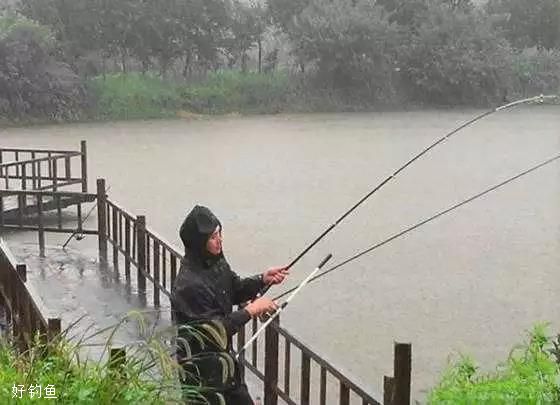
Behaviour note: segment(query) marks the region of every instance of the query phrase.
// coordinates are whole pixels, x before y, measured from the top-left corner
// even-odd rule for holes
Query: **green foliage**
[[[183,86],[180,91],[184,105],[184,109],[200,113],[211,113],[209,114],[236,112],[267,113],[275,113],[285,109],[287,98],[291,90],[290,82],[288,76],[280,73],[272,75],[226,71],[210,74],[206,80],[198,84]]]
[[[405,86],[413,99],[433,104],[445,105],[478,104],[489,104],[502,98],[507,87],[507,80],[510,63],[509,58],[511,52],[506,41],[502,39],[492,30],[490,22],[484,15],[472,9],[457,10],[435,2],[431,2],[423,15],[417,17],[421,22],[417,29],[417,34],[412,36],[409,44],[401,47],[401,61]]]
[[[557,94],[560,90],[560,50],[541,50],[534,48],[528,48],[514,55],[512,65],[515,83],[512,84],[512,93],[523,97],[532,94]]]
[[[92,79],[89,86],[96,99],[97,109],[94,115],[99,119],[121,119],[166,118],[176,116],[178,112],[185,111],[206,114],[216,114],[236,112],[243,113],[276,113],[285,109],[288,96],[293,90],[287,75],[279,73],[272,75],[226,71],[209,74],[205,80],[195,83],[180,84],[171,82],[150,74],[145,75],[134,73],[109,75]]]
[[[28,17],[6,15],[0,16],[0,120],[69,120],[83,118],[86,112],[100,119],[125,119],[171,117],[181,110],[206,113],[304,111],[341,111],[372,109],[408,105],[494,105],[516,97],[559,91],[560,0],[489,0],[487,7],[471,0],[233,0],[18,0],[20,13]],[[275,71],[280,64],[290,76]],[[286,38],[287,44],[278,44],[279,38]],[[284,50],[290,53],[289,61],[284,59]],[[84,81],[87,85],[90,98],[86,98]]]
[[[35,22],[16,14],[0,14],[0,118],[6,117],[11,119],[22,120],[34,117],[50,120],[71,120],[79,118],[85,103],[85,93],[80,80],[70,67],[58,58],[56,42],[49,29]]]
[[[177,383],[177,366],[169,355],[158,334],[150,335],[140,346],[131,346],[127,348],[127,360],[124,365],[115,367],[116,363],[108,361],[99,363],[82,359],[82,350],[87,348],[95,334],[77,341],[67,340],[70,330],[66,330],[63,334],[47,344],[41,343],[37,338],[31,350],[19,355],[7,341],[0,341],[0,403],[5,404],[50,404],[54,400],[45,398],[47,385],[55,387],[56,403],[72,405],[77,404],[136,404],[140,403],[161,404],[180,403],[183,395],[181,387]],[[186,387],[184,391],[187,398],[198,398],[196,387]],[[28,390],[31,385],[41,387],[41,398],[36,395],[32,398]],[[123,322],[106,330],[113,329],[104,346],[105,352],[111,343],[111,337]],[[23,386],[22,398],[13,398],[13,386]]]
[[[362,99],[373,101],[387,97],[392,90],[391,81],[394,58],[394,51],[399,37],[396,25],[390,23],[386,11],[377,5],[375,0],[358,0],[354,2],[343,0],[311,0],[308,6],[301,13],[293,26],[292,36],[298,39],[298,52],[300,60],[316,68],[317,76],[317,87],[327,87],[340,90],[344,89],[353,93],[356,99]]]
[[[160,78],[149,74],[131,73],[127,74],[116,74],[98,77],[91,80],[89,86],[96,99],[97,110],[94,115],[101,119],[124,119],[161,118],[174,116],[180,105],[178,93],[171,84],[166,82]]]
[[[531,332],[527,343],[514,349],[506,362],[498,367],[495,372],[482,375],[472,359],[463,356],[445,372],[440,383],[429,395],[429,404],[509,404],[555,404],[560,402],[560,363],[557,363],[551,351],[552,339],[547,337],[545,325],[537,325]]]
[[[490,0],[487,6],[488,12],[495,17],[497,27],[504,30],[507,37],[514,46],[518,48],[535,47],[547,49],[560,48],[560,0]]]

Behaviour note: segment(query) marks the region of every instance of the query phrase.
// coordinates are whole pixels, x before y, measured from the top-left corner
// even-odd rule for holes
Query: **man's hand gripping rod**
[[[330,254],[321,261],[321,262],[300,284],[292,293],[266,321],[236,355],[236,358],[239,358],[240,356],[258,337],[275,318],[286,308],[289,303],[309,282],[322,268],[333,256]]]

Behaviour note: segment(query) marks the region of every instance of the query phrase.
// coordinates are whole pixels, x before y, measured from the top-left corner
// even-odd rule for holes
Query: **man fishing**
[[[194,357],[201,352],[212,352],[219,356],[228,355],[235,366],[232,379],[217,390],[227,405],[252,405],[253,402],[239,372],[239,366],[232,356],[232,336],[252,318],[275,311],[278,307],[272,300],[263,297],[251,302],[242,309],[233,312],[231,307],[253,300],[266,285],[281,284],[289,273],[285,267],[272,268],[257,276],[241,279],[230,267],[223,253],[222,244],[222,225],[216,216],[206,207],[197,205],[193,208],[184,221],[180,229],[180,236],[185,247],[185,255],[172,290],[171,303],[175,323],[180,326],[203,322],[213,322],[223,326],[226,336],[223,346],[213,345],[204,348],[197,344],[190,348],[189,356],[186,355],[186,350],[179,349],[179,356]],[[197,373],[204,374],[204,367],[196,366]],[[207,374],[213,373],[212,367],[207,367]],[[211,377],[202,375],[200,380],[207,380]]]

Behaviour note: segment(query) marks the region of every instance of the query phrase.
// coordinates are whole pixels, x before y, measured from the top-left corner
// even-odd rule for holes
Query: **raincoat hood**
[[[221,223],[208,207],[196,205],[186,217],[180,229],[180,236],[185,248],[185,253],[197,261],[206,262],[210,259],[218,259],[223,256],[223,253],[217,256],[211,255],[206,248],[206,244],[209,238],[216,229],[216,227],[222,228]]]

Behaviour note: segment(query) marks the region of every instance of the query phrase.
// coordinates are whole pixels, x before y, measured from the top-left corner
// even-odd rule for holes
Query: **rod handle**
[[[317,268],[321,269],[333,256],[332,254],[328,254],[321,262],[318,266]]]

